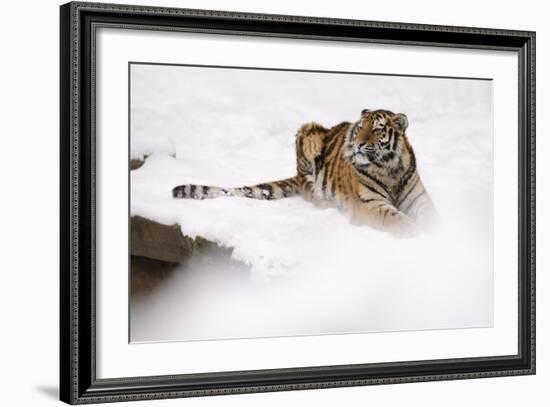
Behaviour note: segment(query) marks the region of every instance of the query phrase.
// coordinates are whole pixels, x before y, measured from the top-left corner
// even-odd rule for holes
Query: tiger
[[[409,124],[407,115],[380,109],[376,110],[363,109],[358,120],[354,122],[343,122],[328,129],[317,122],[304,123],[298,130],[295,137],[296,163],[296,175],[282,180],[261,183],[256,185],[231,188],[189,184],[176,186],[172,191],[173,198],[207,199],[221,197],[241,197],[265,200],[281,199],[286,197],[299,196],[320,208],[334,207],[340,210],[353,225],[368,226],[401,237],[409,237],[417,234],[422,230],[428,231],[434,226],[437,215],[433,202],[421,181],[414,152],[405,133]]]

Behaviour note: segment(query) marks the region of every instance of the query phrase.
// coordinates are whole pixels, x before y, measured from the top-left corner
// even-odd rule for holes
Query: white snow
[[[233,279],[223,272],[223,264],[216,270],[186,270],[178,273],[149,299],[132,306],[132,340],[178,340],[215,338],[477,327],[492,325],[492,85],[490,81],[288,72],[165,66],[133,65],[131,83],[131,157],[150,155],[143,167],[131,173],[131,214],[144,216],[165,223],[179,223],[186,235],[204,237],[234,249],[233,256],[252,267],[251,279]],[[242,186],[289,177],[295,174],[294,133],[305,121],[317,121],[326,126],[356,120],[363,108],[383,108],[407,114],[409,123],[408,135],[416,153],[421,176],[439,211],[442,223],[435,235],[399,240],[366,227],[351,226],[336,209],[319,209],[297,197],[270,202],[243,198],[222,198],[201,201],[172,199],[171,188],[186,183],[226,186]]]

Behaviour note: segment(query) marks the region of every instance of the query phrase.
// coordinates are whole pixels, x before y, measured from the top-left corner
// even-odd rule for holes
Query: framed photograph
[[[63,401],[73,404],[535,374],[535,33],[520,31],[72,2],[61,6],[61,138],[60,394]]]

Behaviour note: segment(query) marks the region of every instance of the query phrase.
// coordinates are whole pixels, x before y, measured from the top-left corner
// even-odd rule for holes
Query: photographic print
[[[131,62],[129,66],[130,182],[130,342],[154,342],[491,327],[493,323],[493,85],[490,79],[383,75],[374,73],[325,72]]]
[[[535,32],[498,29],[173,8],[73,2],[60,7],[60,399],[71,404],[109,402],[481,378],[535,374],[535,214]]]

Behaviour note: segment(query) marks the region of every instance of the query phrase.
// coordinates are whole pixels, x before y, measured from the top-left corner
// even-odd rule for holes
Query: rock
[[[138,216],[131,216],[130,223],[131,244],[130,251],[132,256],[146,257],[172,263],[182,263],[188,259],[192,255],[194,247],[194,239],[183,235],[180,226],[176,224],[170,225],[163,224]]]
[[[131,261],[130,265],[131,269],[130,278],[130,287],[131,299],[133,302],[150,294],[174,272],[180,265],[177,263],[172,263],[145,257],[131,256]]]
[[[178,224],[166,225],[137,215],[130,218],[130,252],[132,260],[132,270],[135,263],[140,270],[147,270],[154,271],[172,269],[174,265],[184,264],[194,256],[199,256],[204,261],[210,261],[217,258],[224,258],[231,261],[232,249],[224,247],[199,236],[194,239],[182,233],[182,228]],[[131,171],[143,166],[147,156],[142,159],[135,158],[130,161]]]

